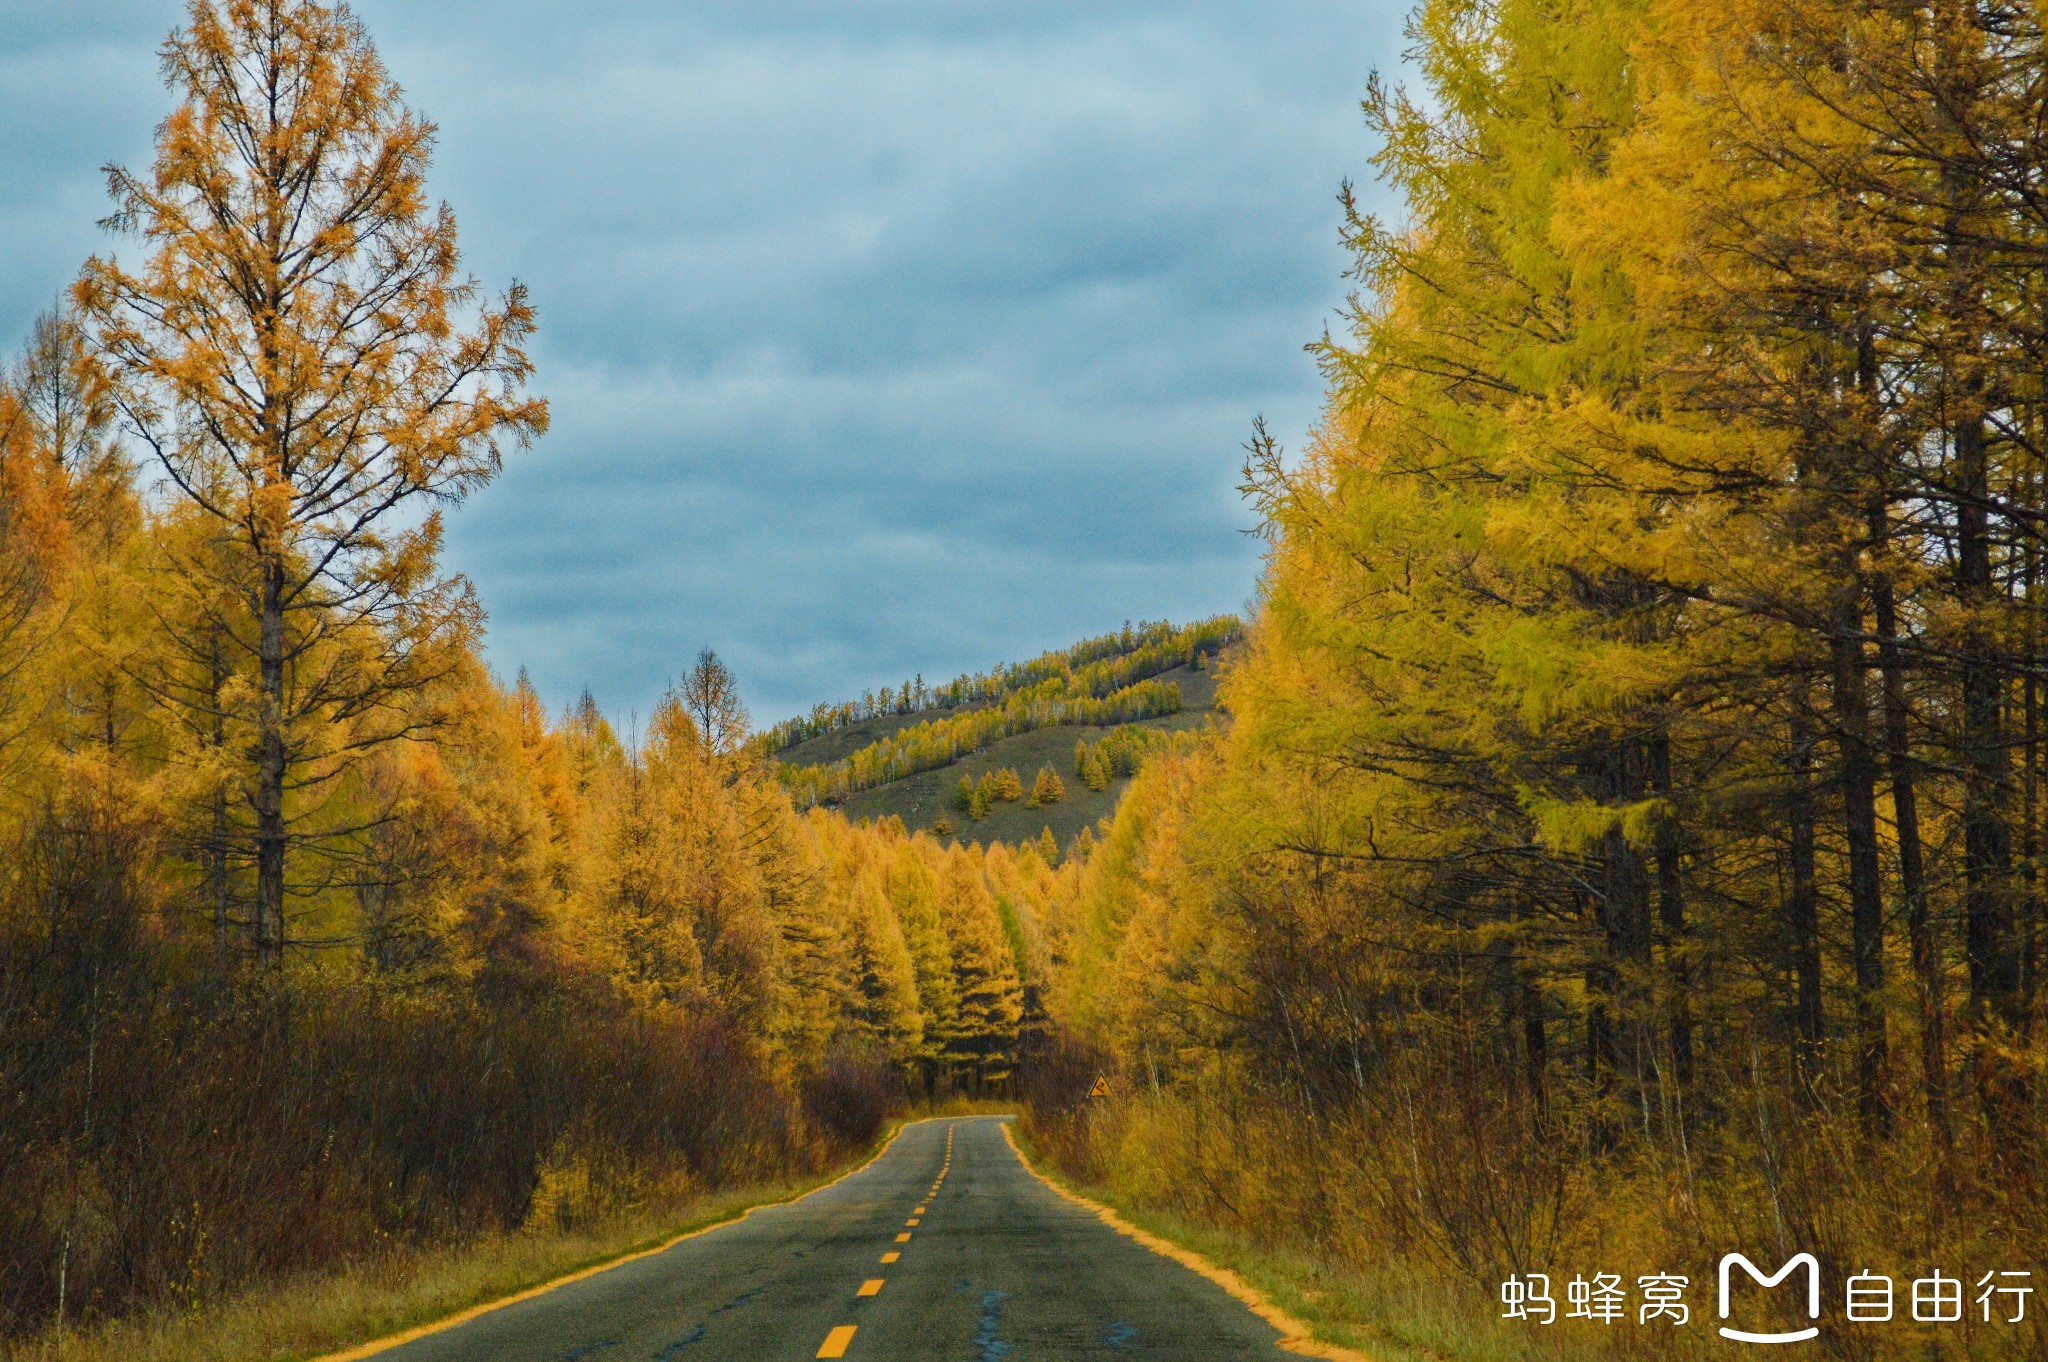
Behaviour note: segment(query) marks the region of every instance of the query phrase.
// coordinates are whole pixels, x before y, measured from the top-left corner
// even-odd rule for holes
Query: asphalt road
[[[878,1160],[849,1178],[804,1198],[376,1355],[381,1362],[750,1362],[839,1357],[855,1362],[1034,1362],[1038,1359],[1282,1359],[1277,1332],[1208,1280],[1126,1238],[1035,1180],[1005,1140],[997,1117],[929,1120],[907,1127]]]

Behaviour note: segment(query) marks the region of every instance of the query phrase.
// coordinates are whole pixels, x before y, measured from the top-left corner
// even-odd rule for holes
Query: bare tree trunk
[[[203,863],[208,898],[213,918],[214,944],[217,968],[226,969],[230,952],[229,929],[230,925],[229,828],[227,793],[216,772],[208,800],[210,817]],[[223,694],[229,676],[221,628],[216,619],[207,630],[208,706],[210,712],[208,744],[217,759],[227,742]]]
[[[284,804],[287,757],[284,727],[285,693],[284,564],[278,559],[276,546],[267,546],[261,570],[259,629],[260,698],[256,802],[256,882],[254,932],[258,958],[274,962],[281,959],[285,937],[285,876],[288,833]]]
[[[1929,906],[1910,741],[1910,720],[1891,579],[1881,573],[1873,580],[1872,592],[1883,693],[1886,756],[1895,820],[1901,890],[1905,905],[1911,958],[1920,1012],[1920,1053],[1926,1114],[1938,1148],[1946,1152],[1954,1144],[1947,1085],[1945,978]]]
[[[1586,1038],[1585,1061],[1588,1084],[1593,1096],[1593,1115],[1588,1132],[1589,1145],[1593,1153],[1606,1153],[1614,1148],[1615,1136],[1609,1105],[1614,1086],[1615,1048],[1609,1005],[1614,993],[1614,970],[1611,963],[1597,962],[1586,967],[1585,986],[1588,999],[1585,1015]]]
[[[1813,739],[1805,714],[1796,710],[1790,724],[1790,769],[1793,781],[1788,813],[1788,894],[1785,908],[1790,940],[1790,966],[1795,982],[1795,1057],[1803,1081],[1810,1084],[1817,1076],[1825,1040],[1822,967],[1818,926],[1818,899],[1815,858],[1815,832],[1810,781]],[[1796,701],[1803,708],[1804,696]]]
[[[1520,979],[1517,986],[1522,1023],[1524,1076],[1532,1101],[1535,1118],[1540,1128],[1547,1118],[1549,1110],[1548,1065],[1548,1039],[1542,994],[1528,979]]]
[[[1876,799],[1876,761],[1871,740],[1860,600],[1846,592],[1837,609],[1831,642],[1835,719],[1841,751],[1837,781],[1842,799],[1851,913],[1851,949],[1857,1046],[1856,1073],[1859,1115],[1865,1134],[1886,1134],[1890,1124],[1889,1099],[1884,1085],[1890,1047],[1883,998],[1885,975],[1882,896]]]
[[[1974,415],[1956,429],[1957,497],[1957,593],[1968,616],[1959,648],[1965,944],[1969,976],[1969,1016],[1976,1032],[1975,1063],[1980,1104],[1996,1144],[2011,1150],[2024,1083],[2001,1054],[1999,1033],[2020,1024],[2021,972],[2011,859],[2010,765],[2005,748],[2005,676],[1997,655],[1997,641],[1983,614],[1995,608],[1995,587],[1987,510],[1988,472],[1983,421]]]
[[[1655,845],[1658,915],[1664,937],[1667,1028],[1676,1079],[1682,1090],[1692,1088],[1694,1067],[1691,1005],[1692,983],[1684,905],[1679,831],[1675,815],[1668,815],[1659,823]],[[1649,744],[1650,783],[1654,792],[1668,800],[1673,794],[1669,738],[1661,733]]]
[[[1649,874],[1643,856],[1618,827],[1606,833],[1601,845],[1601,922],[1605,932],[1610,963],[1605,975],[1613,1011],[1607,1018],[1611,1040],[1626,1044],[1632,1103],[1644,1109],[1650,1093],[1654,1001],[1650,982],[1652,939]],[[1621,806],[1641,799],[1646,783],[1641,743],[1622,738],[1603,754],[1600,765],[1601,794],[1611,805]]]
[[[2017,924],[2019,963],[2019,1027],[2023,1039],[2031,1040],[2036,1022],[2041,916],[2040,878],[2038,865],[2039,841],[2040,701],[2038,627],[2038,596],[2042,545],[2029,538],[2024,551],[2020,661],[2025,678],[2022,688],[2022,742],[2019,786],[2021,798],[2020,863],[2023,868]],[[2027,475],[2029,504],[2040,505],[2040,480],[2037,472]]]

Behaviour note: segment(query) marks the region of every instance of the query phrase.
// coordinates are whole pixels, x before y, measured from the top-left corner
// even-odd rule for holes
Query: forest
[[[868,1148],[895,1106],[918,1095],[1006,1090],[1027,1019],[1015,903],[1047,869],[1037,848],[970,850],[798,810],[754,750],[734,677],[708,649],[625,737],[589,699],[550,714],[522,675],[505,685],[483,663],[481,604],[439,561],[441,517],[547,428],[546,403],[527,391],[534,312],[516,287],[492,299],[461,272],[453,216],[423,191],[433,129],[404,105],[359,21],[321,4],[196,4],[165,52],[175,105],[146,170],[110,172],[115,224],[138,256],[94,258],[0,383],[0,1253],[0,1344],[56,1324],[208,1303],[262,1281],[359,1262],[399,1248],[589,1222],[625,1207],[818,1171]],[[247,101],[250,70],[290,98]]]
[[[1720,1253],[1817,1254],[1829,1274],[1981,1276],[2048,1265],[2048,730],[2048,368],[2048,39],[2035,6],[1891,0],[1424,0],[1409,20],[1411,86],[1374,78],[1363,111],[1398,219],[1340,197],[1355,292],[1342,322],[1314,344],[1327,404],[1299,450],[1254,427],[1242,482],[1266,548],[1252,619],[1140,627],[932,689],[922,678],[755,733],[727,667],[708,649],[627,737],[587,698],[559,715],[484,664],[481,604],[440,562],[441,517],[544,433],[529,300],[462,274],[453,217],[424,191],[432,128],[403,104],[359,23],[319,3],[194,2],[165,59],[174,102],[147,172],[112,171],[113,224],[138,256],[92,258],[0,386],[0,1234],[0,1335],[214,1298],[268,1276],[846,1161],[910,1103],[960,1093],[1015,1099],[1028,1148],[1120,1205],[1289,1264],[1344,1338],[1403,1358],[1720,1356],[1710,1329],[1502,1320],[1500,1285],[1518,1274],[1673,1273],[1708,1284]],[[833,800],[1036,727],[1136,721],[1179,706],[1163,670],[1216,667],[1228,723],[1165,738],[1119,729],[1082,740],[1071,780],[1133,779],[1111,820],[1069,844],[979,845],[840,816]],[[2036,1308],[1827,1335],[1826,1356],[1998,1359],[2048,1354]],[[773,754],[883,715],[905,723],[839,762],[787,768]],[[963,781],[963,824],[1027,783]],[[252,69],[290,98],[241,98]]]
[[[1403,218],[1384,222],[1345,200],[1357,291],[1346,326],[1314,346],[1329,383],[1325,420],[1297,456],[1257,432],[1244,479],[1269,543],[1257,619],[1220,692],[1234,726],[1205,749],[1149,763],[1056,921],[1051,1015],[1068,1040],[1126,1075],[1111,1112],[1047,1095],[1031,1118],[1070,1167],[1141,1202],[1371,1275],[1394,1340],[1442,1349],[1514,1273],[1675,1272],[1711,1284],[1716,1254],[1816,1252],[1831,1277],[2037,1270],[2048,1254],[2044,1192],[2044,794],[2044,400],[2048,52],[2036,7],[1817,0],[1429,0],[1410,20],[1417,88],[1375,81],[1364,109]],[[1972,1307],[1959,1323],[1901,1323],[1830,1339],[1830,1356],[2042,1356],[2041,1321]],[[1524,1327],[1493,1356],[1688,1356],[1711,1336],[1561,1321],[1555,1343]]]
[[[807,714],[779,722],[754,736],[755,745],[766,754],[779,753],[804,741],[885,715],[915,715],[1005,702],[1013,695],[1057,681],[1056,693],[1100,699],[1168,669],[1215,657],[1242,636],[1242,621],[1228,614],[1177,627],[1169,621],[1126,622],[1119,632],[1089,638],[1067,648],[1045,653],[1029,661],[957,677],[941,686],[928,686],[921,676],[840,704],[819,703]]]

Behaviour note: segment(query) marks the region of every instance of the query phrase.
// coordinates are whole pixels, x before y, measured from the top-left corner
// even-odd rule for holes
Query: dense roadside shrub
[[[265,1276],[338,1265],[392,1246],[520,1227],[534,1217],[536,1193],[572,1150],[582,1200],[603,1203],[685,1184],[726,1185],[817,1165],[829,1141],[870,1139],[889,1094],[865,1066],[837,1062],[805,1096],[815,1119],[757,1049],[721,1027],[635,1013],[595,981],[534,961],[493,961],[467,986],[425,984],[399,990],[363,977],[227,975],[160,932],[141,832],[98,818],[48,818],[19,850],[0,903],[0,1244],[0,1334],[20,1333],[54,1317],[107,1314],[149,1303],[189,1303]]]
[[[902,1070],[871,1049],[836,1045],[801,1085],[804,1110],[818,1130],[844,1146],[856,1147],[874,1141],[890,1112],[903,1098]]]

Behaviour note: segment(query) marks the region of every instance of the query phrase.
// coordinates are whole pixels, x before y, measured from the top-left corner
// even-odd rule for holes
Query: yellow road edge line
[[[821,1359],[834,1359],[843,1357],[858,1327],[854,1325],[840,1325],[830,1330],[815,1357]]]
[[[1371,1355],[1315,1339],[1309,1326],[1280,1307],[1266,1294],[1229,1269],[1214,1264],[1193,1251],[1137,1227],[1110,1208],[1062,1186],[1033,1165],[1020,1148],[1011,1131],[1011,1121],[1000,1122],[1004,1138],[1026,1171],[1057,1195],[1091,1211],[1109,1227],[1154,1252],[1171,1259],[1217,1285],[1284,1335],[1277,1345],[1288,1352],[1332,1362],[1377,1362]]]
[[[909,1126],[945,1118],[925,1118],[902,1124],[870,1159],[832,1180],[794,1196],[749,1207],[730,1218],[679,1234],[650,1248],[633,1251],[501,1298],[474,1305],[438,1320],[341,1351],[312,1358],[309,1362],[356,1362],[410,1342],[460,1326],[486,1314],[516,1304],[635,1261],[661,1253],[685,1241],[740,1223],[757,1211],[791,1205],[834,1186],[864,1171],[882,1158]]]

